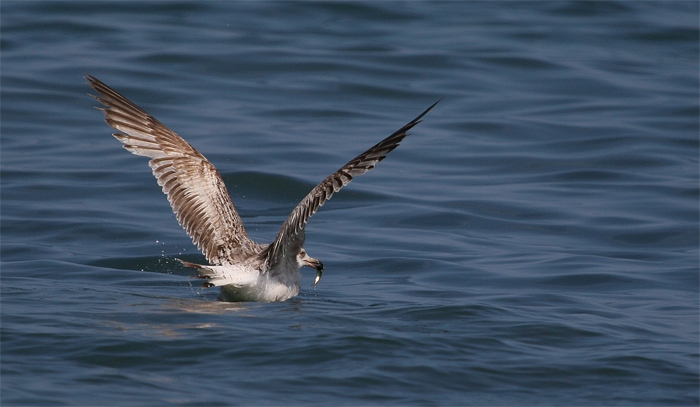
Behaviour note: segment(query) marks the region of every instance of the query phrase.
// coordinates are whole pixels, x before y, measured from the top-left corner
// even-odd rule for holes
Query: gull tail
[[[196,269],[197,275],[192,278],[206,279],[207,281],[203,284],[202,288],[230,285],[236,287],[242,287],[255,286],[260,275],[258,271],[238,266],[225,265],[221,266],[202,265],[178,259],[186,267]]]
[[[177,259],[183,266],[197,270],[197,275],[191,278],[210,279],[216,277],[217,275],[216,271],[206,266],[186,261],[181,259]],[[208,281],[202,285],[202,288],[207,288],[215,286],[212,282]]]

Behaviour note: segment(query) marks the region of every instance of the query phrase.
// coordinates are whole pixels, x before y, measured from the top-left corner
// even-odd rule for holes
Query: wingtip
[[[83,77],[85,81],[84,83],[94,89],[94,86],[96,78],[87,72]],[[88,93],[87,94],[87,95],[93,98],[97,99],[99,98],[95,95]]]
[[[439,102],[443,100],[443,98],[441,97],[424,111],[418,118],[419,119],[421,118],[436,106]]]
[[[412,127],[418,124],[422,121],[421,119],[439,103],[443,98],[440,98],[425,110],[418,116],[407,125],[408,126]]]
[[[86,82],[86,84],[90,85],[98,81],[96,77],[89,73],[85,73],[85,74],[83,77],[83,78]]]

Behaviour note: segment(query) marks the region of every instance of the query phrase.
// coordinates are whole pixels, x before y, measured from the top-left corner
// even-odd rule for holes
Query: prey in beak
[[[310,258],[310,261],[305,261],[305,265],[306,265],[315,269],[316,273],[313,285],[314,286],[320,282],[324,268],[322,262],[316,259]]]
[[[299,253],[300,266],[307,266],[316,269],[316,274],[313,285],[314,286],[319,283],[322,276],[323,271],[324,267],[322,262],[316,259],[309,256],[308,255],[305,250],[301,249],[303,250]]]

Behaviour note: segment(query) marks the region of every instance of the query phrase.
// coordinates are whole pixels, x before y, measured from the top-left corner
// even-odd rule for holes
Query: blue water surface
[[[3,1],[1,5],[1,261],[0,401],[3,406],[316,405],[699,405],[699,166],[699,7],[697,2],[61,2]],[[87,72],[107,82],[188,140],[219,169],[253,239],[269,243],[296,203],[324,177],[443,98],[388,158],[335,196],[308,223],[306,249],[327,266],[322,282],[312,289],[313,270],[305,270],[301,295],[284,303],[222,303],[174,259],[205,261],[175,219],[144,158],[128,154],[112,136],[82,78]]]

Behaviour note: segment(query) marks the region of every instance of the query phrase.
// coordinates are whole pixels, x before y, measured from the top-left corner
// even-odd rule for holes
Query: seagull
[[[355,177],[372,169],[408,135],[407,131],[417,125],[439,100],[410,122],[386,138],[353,159],[313,188],[293,210],[282,226],[274,241],[269,244],[259,244],[249,237],[218,170],[204,156],[181,137],[134,103],[89,73],[84,79],[100,96],[90,95],[106,107],[96,107],[104,113],[106,124],[120,132],[112,134],[130,153],[151,158],[149,164],[178,221],[210,264],[202,265],[178,259],[184,266],[197,270],[197,278],[206,279],[203,288],[220,286],[220,301],[252,301],[267,302],[284,301],[296,296],[300,292],[301,268],[306,265],[316,270],[314,286],[320,281],[324,268],[322,262],[309,256],[304,248],[306,224],[311,216],[331,197]]]

